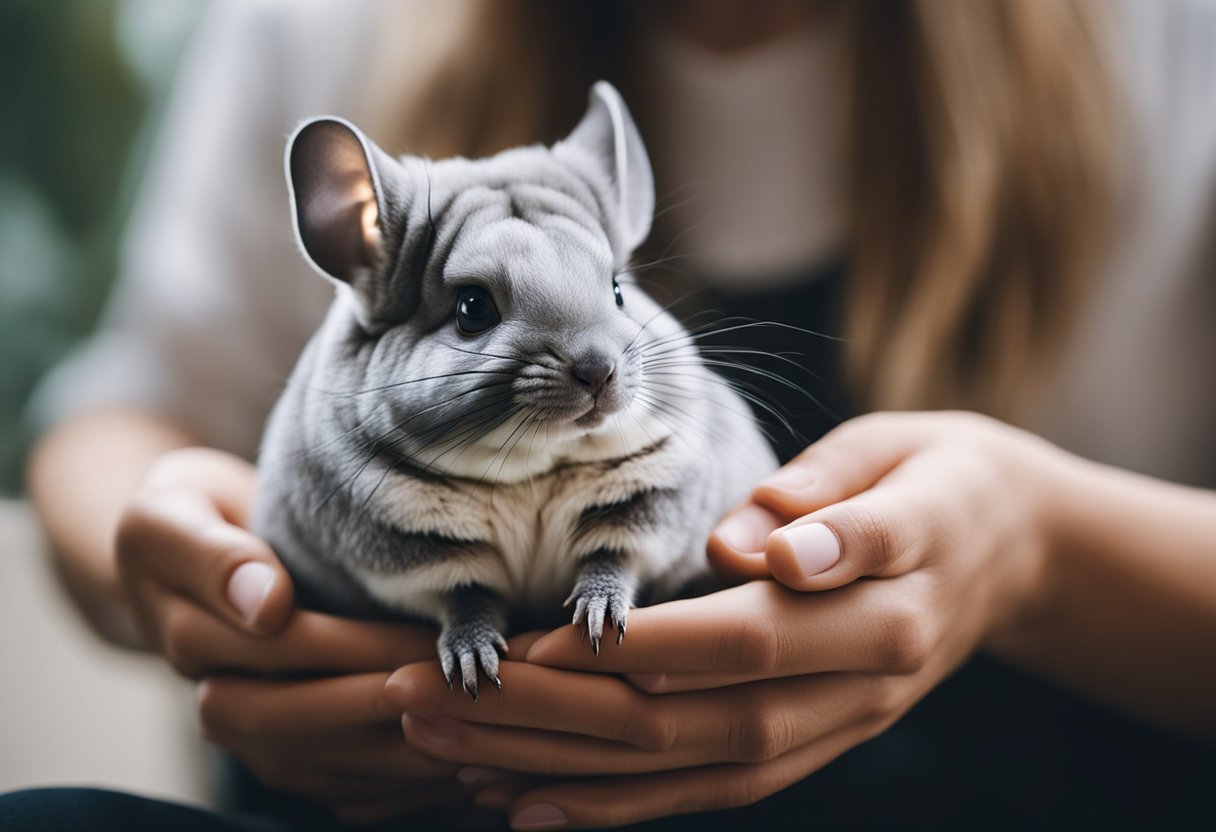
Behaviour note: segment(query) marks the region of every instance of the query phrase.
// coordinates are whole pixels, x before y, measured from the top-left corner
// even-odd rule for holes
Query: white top
[[[750,287],[771,289],[799,278],[808,266],[840,250],[845,236],[843,173],[842,61],[835,32],[818,21],[766,44],[740,52],[720,53],[701,48],[658,25],[651,27],[642,49],[643,71],[657,101],[664,101],[662,131],[650,140],[652,154],[661,161],[657,210],[668,212],[668,227],[679,229],[672,253],[690,258],[693,271],[716,285],[748,274]]]
[[[125,244],[120,279],[100,333],[45,381],[36,406],[45,421],[102,404],[134,405],[169,415],[215,446],[252,457],[268,410],[331,298],[331,288],[307,267],[292,238],[282,157],[286,136],[300,119],[327,112],[372,125],[365,60],[372,54],[430,54],[434,27],[450,26],[457,3],[345,3],[338,0],[227,0],[214,4],[185,63]],[[1060,360],[1059,379],[1032,425],[1048,438],[1089,457],[1174,480],[1216,487],[1216,245],[1212,210],[1216,185],[1216,1],[1125,0],[1117,5],[1118,63],[1134,132],[1125,145],[1126,165],[1140,185],[1138,216],[1112,249],[1098,289]],[[785,266],[805,266],[838,253],[845,217],[840,201],[838,119],[831,37],[805,30],[738,55],[715,55],[656,32],[649,54],[654,82],[673,103],[666,136],[682,154],[654,148],[670,165],[664,179],[706,185],[705,194],[673,210],[690,230],[681,242],[710,272],[776,274]],[[660,195],[660,209],[680,202],[680,194]]]

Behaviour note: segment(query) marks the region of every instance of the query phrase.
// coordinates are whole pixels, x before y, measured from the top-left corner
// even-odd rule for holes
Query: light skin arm
[[[536,779],[486,784],[476,801],[508,812],[516,829],[620,825],[683,812],[733,807],[761,799],[819,769],[840,753],[887,729],[981,646],[1130,714],[1200,739],[1216,739],[1216,673],[1210,660],[1216,639],[1216,495],[1098,466],[993,420],[963,413],[877,414],[848,422],[764,483],[720,525],[711,540],[710,556],[718,570],[747,583],[706,597],[633,610],[625,643],[593,657],[570,626],[538,640],[521,661],[503,663],[504,687],[529,696],[488,696],[476,707],[448,696],[429,665],[403,667],[388,681],[388,700],[404,712],[403,729],[412,746],[445,761],[524,772]]]
[[[169,451],[194,444],[186,431],[166,420],[133,410],[100,410],[87,412],[54,428],[39,441],[30,459],[27,474],[28,492],[48,537],[62,583],[95,630],[110,641],[123,646],[143,646],[141,636],[120,589],[113,544],[120,519],[128,501],[156,459]]]
[[[1004,457],[1015,463],[1006,470],[1024,472],[1007,480],[1006,503],[1019,506],[1016,491],[1035,495],[1024,536],[1033,544],[997,546],[991,570],[1007,570],[990,616],[991,624],[984,646],[1006,659],[1109,705],[1181,732],[1216,740],[1216,667],[1210,659],[1216,640],[1216,495],[1087,461],[998,423],[965,414],[891,415],[865,420],[851,462],[811,451],[792,464],[806,476],[824,481],[855,476],[864,481],[891,463],[900,464],[937,446],[958,445],[976,456]],[[768,572],[794,590],[821,590],[852,576],[846,562],[815,577],[803,574],[784,533],[768,538],[764,560],[725,552],[742,577],[760,577]],[[753,497],[757,504],[784,517],[796,518],[819,510],[824,499],[815,486],[803,490],[762,485]],[[871,465],[861,447],[893,450],[888,460]],[[908,540],[907,530],[894,529],[893,541]],[[756,532],[768,534],[762,519]]]
[[[256,472],[250,462],[214,449],[191,447],[188,433],[135,410],[86,414],[49,433],[36,450],[29,469],[30,491],[53,545],[64,582],[96,629],[115,643],[158,651],[182,675],[198,680],[199,725],[205,737],[240,758],[263,783],[283,791],[305,795],[347,822],[372,821],[433,807],[454,807],[462,800],[453,765],[427,760],[401,742],[397,714],[385,701],[381,692],[390,671],[400,663],[434,658],[435,633],[426,627],[347,620],[293,608],[292,583],[268,546],[247,530]]]
[[[1057,482],[1055,509],[1049,517],[1052,546],[1034,597],[1008,626],[994,633],[987,645],[1003,657],[1098,700],[1179,731],[1216,740],[1216,663],[1211,659],[1216,653],[1216,493],[1176,485],[1072,458],[1066,474]]]

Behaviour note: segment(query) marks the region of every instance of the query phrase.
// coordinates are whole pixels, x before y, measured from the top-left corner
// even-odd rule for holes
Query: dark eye
[[[617,306],[623,308],[624,304],[624,300],[620,286],[615,277],[612,282],[613,290]]]
[[[497,324],[501,318],[489,292],[479,287],[468,286],[457,289],[456,317],[459,329],[466,334],[476,334],[487,330]]]

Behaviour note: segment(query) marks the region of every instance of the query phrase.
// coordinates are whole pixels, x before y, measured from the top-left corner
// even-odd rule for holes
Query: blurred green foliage
[[[21,415],[40,376],[93,327],[114,273],[117,244],[141,154],[132,150],[172,71],[172,58],[162,58],[160,66],[139,65],[132,46],[176,38],[179,47],[183,29],[164,26],[164,10],[176,4],[154,0],[4,0],[0,4],[0,419],[0,492],[19,489],[22,463],[31,438]]]

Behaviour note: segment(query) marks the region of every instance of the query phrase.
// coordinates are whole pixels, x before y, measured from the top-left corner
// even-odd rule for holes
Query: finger
[[[665,749],[640,749],[619,741],[550,730],[537,730],[470,722],[442,716],[407,713],[402,723],[411,746],[439,759],[543,775],[592,775],[659,771],[718,762],[768,760],[850,724],[880,713],[888,682],[871,674],[823,674],[758,683],[754,685],[693,694],[677,694],[656,699],[655,710],[669,727]],[[608,714],[617,723],[628,722],[632,712],[621,708]],[[561,698],[561,694],[550,694],[541,705],[548,708]]]
[[[196,704],[204,729],[219,734],[271,737],[294,736],[306,731],[322,731],[396,722],[398,713],[383,696],[384,684],[389,674],[381,672],[339,676],[301,681],[269,681],[238,677],[215,676],[204,678],[196,687]]]
[[[534,630],[523,633],[514,636],[507,641],[508,647],[508,655],[515,656],[521,656],[525,655],[532,645],[550,631],[548,630]]]
[[[575,627],[562,627],[535,643],[525,658],[530,664],[606,673],[705,673],[732,674],[743,680],[835,671],[889,671],[919,653],[927,636],[922,600],[928,590],[922,581],[903,580],[897,586],[887,581],[862,581],[813,598],[793,592],[771,581],[758,581],[698,598],[676,601],[632,611],[628,639],[596,656],[586,650]]]
[[[613,677],[569,672],[517,662],[503,662],[500,666],[502,690],[490,690],[475,701],[468,697],[453,696],[436,663],[422,663],[405,666],[394,672],[385,687],[385,697],[392,706],[405,713],[436,716],[488,724],[565,731],[622,742],[638,748],[657,750],[671,745],[671,726],[666,717],[652,709],[650,699],[621,680]]]
[[[940,539],[939,528],[943,514],[942,507],[934,502],[933,495],[941,491],[934,486],[942,474],[916,457],[898,468],[877,485],[856,496],[814,512],[774,531],[768,538],[764,557],[774,579],[797,591],[820,591],[840,587],[864,576],[891,577],[905,574],[922,564],[933,540]]]
[[[733,582],[740,582],[768,577],[769,573],[764,557],[765,541],[774,530],[785,524],[786,520],[766,508],[748,502],[734,508],[719,524],[710,535],[707,546],[707,554],[711,565],[718,574]]]
[[[208,739],[247,761],[261,761],[261,766],[254,766],[256,773],[286,769],[290,781],[300,788],[315,792],[325,788],[330,796],[338,796],[340,790],[347,797],[364,797],[394,793],[405,781],[451,779],[459,769],[459,765],[434,759],[407,745],[397,724],[393,735],[367,729],[348,729],[342,732],[305,732],[290,738],[269,738],[249,735],[214,737]],[[275,784],[289,781],[271,777]]]
[[[184,599],[170,597],[163,612],[164,650],[174,664],[190,677],[223,671],[246,671],[259,674],[290,672],[335,673],[355,673],[380,670],[388,672],[407,662],[433,659],[436,654],[434,630],[420,626],[385,622],[356,621],[310,611],[295,611],[282,631],[271,637],[253,636],[217,619]]]
[[[121,518],[115,544],[119,570],[125,582],[151,579],[190,599],[232,625],[259,635],[275,633],[285,622],[294,604],[290,578],[268,545],[252,533],[228,521],[214,496],[198,490],[152,491],[137,496]]]
[[[874,485],[911,453],[931,439],[931,422],[923,421],[914,414],[879,414],[864,416],[844,423],[810,446],[792,461],[757,485],[752,492],[752,501],[789,521],[860,493]]]
[[[761,673],[708,672],[670,673],[649,673],[627,674],[625,678],[635,687],[644,692],[652,695],[709,690],[758,681],[772,677]]]
[[[622,826],[679,814],[714,811],[749,805],[789,786],[825,765],[866,737],[865,732],[849,728],[771,761],[754,765],[732,764],[707,766],[654,774],[562,782],[544,785],[519,796],[508,811],[512,830],[573,829]]]

